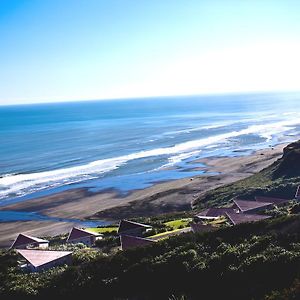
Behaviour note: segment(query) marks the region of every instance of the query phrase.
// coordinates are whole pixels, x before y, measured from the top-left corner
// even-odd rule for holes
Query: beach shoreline
[[[283,143],[276,146],[255,151],[251,155],[228,157],[212,157],[200,159],[196,161],[205,165],[200,171],[214,172],[216,175],[206,174],[200,174],[196,176],[153,184],[151,187],[139,190],[135,190],[125,195],[121,195],[116,191],[105,191],[93,193],[84,188],[78,189],[72,189],[52,195],[6,205],[0,207],[0,211],[6,211],[31,212],[33,211],[46,216],[65,219],[71,219],[91,220],[95,219],[117,221],[120,219],[144,216],[151,216],[163,213],[169,213],[190,210],[193,199],[210,190],[245,178],[263,169],[281,157],[283,148],[289,143]],[[15,222],[0,222],[0,247],[7,247],[20,231],[29,234],[41,236],[54,235],[60,233],[65,233],[77,223],[67,222],[39,221],[19,221]]]

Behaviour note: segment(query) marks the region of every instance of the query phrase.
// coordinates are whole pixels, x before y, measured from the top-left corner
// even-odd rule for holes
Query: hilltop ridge
[[[279,178],[281,177],[288,178],[299,177],[300,175],[300,140],[297,141],[292,143],[287,146],[283,149],[283,156],[273,164],[273,173],[272,175],[273,179]],[[272,166],[269,167],[272,168]]]

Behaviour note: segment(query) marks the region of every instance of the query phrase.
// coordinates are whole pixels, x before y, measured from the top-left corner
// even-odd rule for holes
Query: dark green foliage
[[[279,217],[288,215],[290,212],[293,213],[292,211],[293,207],[295,207],[296,203],[295,205],[294,201],[289,201],[286,205],[277,207],[276,205],[273,209],[269,209],[263,212],[264,214],[269,215],[273,217]]]
[[[95,242],[96,247],[100,248],[102,252],[107,253],[108,253],[114,248],[119,246],[120,245],[119,236],[115,235],[111,235],[113,236],[107,236],[102,239],[96,240],[96,244]]]
[[[295,300],[300,299],[300,279],[296,279],[292,284],[291,286],[287,288],[282,291],[273,291],[268,295],[265,298],[265,300],[282,300],[293,299]]]
[[[296,203],[291,209],[291,213],[293,214],[297,214],[300,213],[300,203]]]
[[[85,248],[86,249],[81,249],[73,251],[72,257],[72,261],[73,265],[80,265],[93,261],[98,257],[106,256],[107,255],[96,249],[86,248]]]
[[[53,236],[49,236],[43,237],[48,240],[52,246],[58,246],[66,242],[68,235],[69,234],[60,234],[62,235]]]
[[[199,299],[200,292],[202,299],[261,299],[265,297],[270,300],[277,299],[290,299],[278,297],[283,290],[285,295],[299,295],[300,265],[300,216],[286,216],[272,220],[224,228],[217,231],[201,234],[194,234],[190,233],[168,239],[147,247],[136,248],[111,255],[90,253],[88,259],[67,268],[59,268],[39,274],[23,274],[16,270],[2,269],[3,285],[0,296],[3,300],[7,295],[11,295],[22,298],[27,295],[36,295],[40,297],[93,297],[95,293],[105,299],[181,299],[182,295],[187,299]],[[1,259],[5,266],[15,256],[10,257],[3,253]]]

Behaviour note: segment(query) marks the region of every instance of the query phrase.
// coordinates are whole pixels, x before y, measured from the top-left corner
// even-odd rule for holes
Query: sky
[[[0,104],[8,104],[141,97],[268,91],[300,91],[300,1],[294,0],[117,0],[0,0]]]

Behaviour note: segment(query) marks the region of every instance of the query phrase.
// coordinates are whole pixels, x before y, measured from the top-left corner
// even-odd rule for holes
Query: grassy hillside
[[[247,178],[225,186],[216,189],[208,192],[204,195],[194,200],[193,207],[216,206],[225,205],[229,203],[232,198],[237,197],[246,199],[250,199],[256,196],[269,196],[280,197],[289,199],[293,199],[297,187],[300,183],[300,141],[290,144],[284,148],[283,156],[270,166],[258,173]]]

